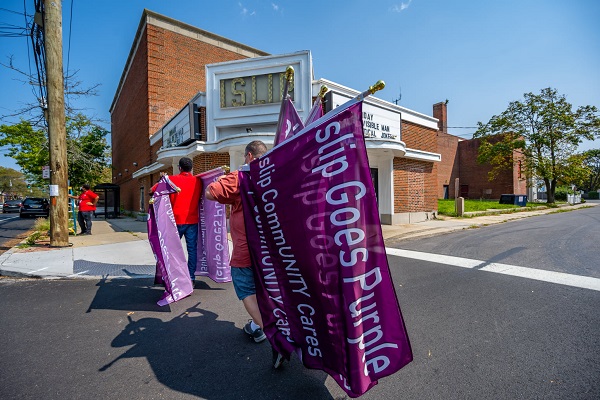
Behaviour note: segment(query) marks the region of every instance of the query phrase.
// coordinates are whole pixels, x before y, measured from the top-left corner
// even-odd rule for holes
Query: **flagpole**
[[[323,121],[328,120],[334,117],[352,105],[359,102],[363,101],[367,96],[371,95],[385,87],[385,82],[382,80],[378,80],[375,84],[371,86],[365,91],[356,96],[345,103],[328,112],[327,114],[305,126],[301,131],[297,132],[294,136],[298,136],[311,129],[318,124],[322,123]],[[243,166],[239,169],[243,171],[249,170],[249,166]],[[276,132],[279,132],[279,121]],[[286,72],[290,69],[293,71],[293,68],[290,66]],[[273,149],[270,149],[266,154],[270,153]],[[322,87],[319,93],[323,92],[323,87]],[[284,103],[282,98],[282,108]],[[286,141],[291,139],[289,137]],[[280,115],[281,117],[281,110]]]
[[[328,90],[328,88],[324,85],[322,85],[320,89],[318,94],[317,95],[318,98],[323,99]]]
[[[288,96],[289,83],[290,84],[293,78],[294,74],[294,69],[292,66],[288,66],[285,71],[285,80],[284,87],[282,95],[279,115],[281,116],[283,111],[285,99],[286,100]],[[275,133],[280,132],[281,124],[281,118],[279,118]]]
[[[362,101],[366,97],[373,94],[378,91],[383,89],[385,86],[385,82],[381,80],[379,80],[373,85],[369,87],[369,89],[363,92],[359,95],[354,98],[358,101]]]
[[[305,121],[305,125],[309,124],[323,116],[322,103],[323,105],[323,99],[328,90],[328,88],[324,85],[322,85],[311,108],[307,117]]]
[[[379,79],[375,84],[371,86],[365,91],[356,96],[345,103],[341,105],[330,111],[322,117],[306,126],[303,130],[296,134],[300,134],[306,131],[311,128],[317,123],[321,123],[324,118],[328,120],[335,116],[350,106],[356,103],[363,101],[367,96],[371,95],[385,87],[385,82]]]
[[[282,101],[286,99],[288,95],[289,86],[292,80],[293,80],[294,74],[295,72],[293,67],[289,65],[286,69],[285,74],[285,78],[284,89],[282,95]]]

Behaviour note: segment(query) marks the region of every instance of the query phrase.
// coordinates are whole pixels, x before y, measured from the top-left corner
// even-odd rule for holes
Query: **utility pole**
[[[63,67],[62,34],[62,7],[61,0],[44,0],[44,32],[46,55],[46,61],[48,104],[49,151],[50,167],[50,194],[51,202],[49,215],[50,219],[50,245],[56,247],[65,247],[69,245],[68,236],[68,211],[67,182],[68,178],[66,150],[66,132],[65,121]]]

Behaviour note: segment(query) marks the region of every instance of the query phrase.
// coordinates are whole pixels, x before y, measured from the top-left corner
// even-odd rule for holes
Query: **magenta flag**
[[[296,110],[291,98],[288,96],[282,101],[277,128],[274,141],[274,147],[288,138],[291,137],[304,128],[302,121]]]
[[[157,262],[156,267],[155,283],[162,283],[165,287],[165,292],[157,304],[163,306],[179,300],[191,294],[193,290],[185,255],[177,229],[170,200],[169,194],[176,192],[176,188],[167,176],[163,176],[157,185],[152,197],[153,203],[149,205],[148,234],[149,242]]]
[[[317,98],[314,103],[304,124],[304,126],[307,126],[314,122],[323,116],[322,98],[318,95]]]
[[[231,281],[231,272],[229,262],[229,247],[227,229],[225,205],[214,201],[207,201],[204,190],[199,203],[199,215],[197,255],[197,263],[196,276],[207,276],[215,282],[220,283]],[[221,167],[196,175],[202,182],[202,187],[205,188],[211,183],[217,180],[218,177],[224,175],[224,171]]]
[[[375,193],[371,178],[362,127],[362,103],[353,100],[335,110],[250,164],[248,172],[239,173],[248,241],[255,269],[258,301],[266,333],[273,347],[288,357],[293,352],[299,353],[305,367],[324,370],[352,397],[359,397],[376,384],[378,379],[393,374],[412,360],[412,351],[392,281],[384,245]]]

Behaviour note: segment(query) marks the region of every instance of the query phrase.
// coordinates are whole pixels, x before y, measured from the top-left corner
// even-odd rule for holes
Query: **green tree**
[[[585,174],[585,170],[582,166],[580,157],[575,157],[578,145],[585,139],[593,140],[595,136],[600,136],[600,117],[595,106],[582,106],[573,112],[573,106],[567,102],[565,96],[558,94],[557,89],[545,88],[540,94],[524,93],[524,100],[511,102],[506,110],[499,115],[495,115],[485,124],[478,122],[478,128],[474,137],[483,139],[479,149],[478,160],[492,164],[494,173],[512,164],[514,151],[521,151],[525,158],[524,171],[529,176],[542,178],[547,189],[549,203],[553,203],[556,186],[561,183],[570,183],[581,178],[581,174]]]
[[[589,173],[586,180],[582,181],[578,186],[582,189],[588,191],[598,191],[600,188],[600,149],[592,149],[587,151],[582,154],[583,158],[583,163],[589,171]]]
[[[106,139],[108,132],[98,125],[94,124],[84,114],[78,114],[71,118],[67,118],[67,153],[69,178],[72,186],[78,186],[86,182],[92,185],[99,183],[105,179],[106,170],[110,168],[110,159],[109,146]],[[0,125],[0,146],[8,146],[7,154],[15,160],[25,174],[27,181],[32,182],[39,186],[44,186],[48,182],[42,178],[42,167],[49,164],[48,137],[45,129],[36,128],[28,121],[22,120],[16,125]]]
[[[0,165],[0,190],[1,194],[5,196],[6,199],[20,198],[25,196],[27,192],[27,183],[23,174],[11,168],[1,167]]]

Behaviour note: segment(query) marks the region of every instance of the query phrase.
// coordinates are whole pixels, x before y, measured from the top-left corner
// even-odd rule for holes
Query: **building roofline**
[[[382,108],[402,113],[401,114],[402,120],[418,124],[419,125],[433,129],[438,130],[438,119],[392,103],[377,97],[376,98],[377,92],[375,94],[367,97],[366,102],[377,105]],[[331,90],[336,90],[342,93],[345,93],[352,96],[355,96],[361,93],[357,90],[345,86],[327,79],[322,78],[313,81],[313,85],[316,84],[320,85],[323,84]]]
[[[133,59],[137,51],[141,38],[142,33],[148,24],[159,26],[165,29],[188,36],[200,41],[211,43],[218,43],[221,47],[225,47],[229,50],[243,54],[249,57],[263,56],[270,55],[268,53],[210,32],[198,28],[147,9],[144,9],[126,62],[109,110],[111,114],[120,95],[122,87],[128,74]]]

